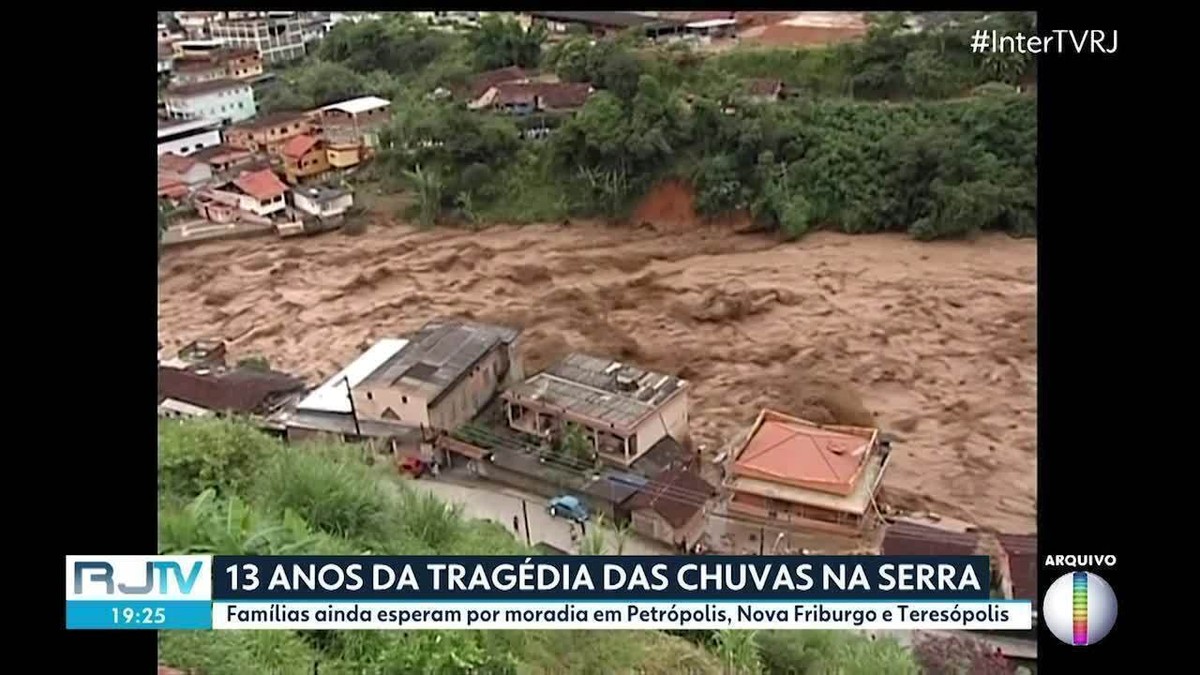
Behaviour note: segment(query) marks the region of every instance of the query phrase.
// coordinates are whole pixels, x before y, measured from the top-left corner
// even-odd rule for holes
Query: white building
[[[191,120],[198,119],[218,120],[225,124],[231,124],[251,118],[256,114],[256,106],[252,87],[244,82],[228,79],[221,79],[184,85],[168,89],[163,96],[167,114],[170,118]]]
[[[295,12],[243,12],[238,15],[253,14],[225,20],[212,25],[210,31],[212,38],[228,46],[257,49],[266,64],[280,63],[299,59],[305,56],[306,50],[304,35],[305,20]]]
[[[292,190],[293,204],[296,209],[305,213],[322,218],[332,218],[344,215],[347,210],[353,205],[353,196],[351,192],[342,188],[316,186],[312,187],[296,188]]]
[[[239,196],[238,205],[241,209],[259,216],[265,216],[284,211],[286,207],[285,198],[287,187],[269,168],[258,171],[244,173],[232,182],[232,187]]]
[[[393,338],[380,340],[343,369],[310,393],[296,405],[296,410],[329,413],[351,414],[353,410],[350,392],[385,363],[401,351],[410,342],[406,339]]]
[[[220,145],[222,141],[219,123],[207,120],[173,120],[160,122],[158,129],[158,156],[162,156],[168,153],[173,153],[185,156],[204,148],[214,147]]]

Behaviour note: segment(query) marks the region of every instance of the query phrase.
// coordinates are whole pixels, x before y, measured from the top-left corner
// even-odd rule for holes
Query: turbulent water
[[[295,240],[262,239],[210,244],[164,253],[160,266],[159,332],[165,347],[177,347],[200,336],[226,338],[233,358],[261,353],[274,365],[315,379],[332,374],[373,340],[411,330],[438,314],[458,315],[524,327],[528,373],[575,349],[679,374],[691,381],[691,439],[713,454],[746,428],[764,405],[822,421],[873,422],[897,437],[884,500],[910,508],[923,508],[1016,532],[1035,528],[1036,336],[1036,242],[989,235],[970,242],[919,243],[898,235],[852,236],[818,233],[790,245],[717,227],[673,231],[647,226],[619,228],[588,224],[496,227],[478,233],[377,226],[357,237],[334,234]]]

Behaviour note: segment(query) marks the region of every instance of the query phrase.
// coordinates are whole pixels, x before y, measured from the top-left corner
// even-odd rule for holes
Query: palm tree
[[[405,170],[404,174],[416,192],[419,204],[421,224],[432,226],[440,209],[444,185],[436,172],[427,172],[419,165],[412,170]]]
[[[991,75],[995,81],[1013,84],[1025,70],[1028,62],[1028,55],[1020,52],[1002,52],[998,50],[986,53],[982,59],[982,68]]]

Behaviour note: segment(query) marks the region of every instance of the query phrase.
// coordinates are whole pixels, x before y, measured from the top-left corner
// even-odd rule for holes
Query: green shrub
[[[241,422],[217,419],[182,422],[164,419],[159,425],[159,490],[161,495],[171,495],[186,498],[194,497],[211,488],[221,493],[235,492],[245,486],[270,457],[282,450],[282,444]]]
[[[385,535],[390,524],[394,523],[392,496],[386,493],[376,477],[361,461],[361,450],[353,446],[330,447],[306,446],[283,448],[264,467],[254,483],[254,493],[259,501],[274,505],[277,509],[294,511],[319,530],[341,537],[377,540]]]

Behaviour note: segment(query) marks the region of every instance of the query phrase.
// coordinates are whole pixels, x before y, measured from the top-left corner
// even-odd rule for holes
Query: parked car
[[[405,473],[415,478],[419,478],[429,471],[429,464],[420,458],[408,456],[400,460],[398,467],[401,473]]]
[[[589,518],[588,510],[578,498],[568,495],[561,495],[552,499],[549,503],[548,513],[553,517],[563,517],[576,522],[586,522]]]

